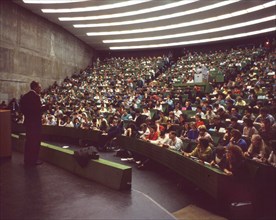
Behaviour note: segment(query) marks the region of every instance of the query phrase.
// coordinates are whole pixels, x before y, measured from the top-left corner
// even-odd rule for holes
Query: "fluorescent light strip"
[[[82,2],[89,1],[87,0],[22,0],[24,3],[29,4],[60,4],[69,3]]]
[[[102,17],[99,19],[116,16],[121,17],[135,15],[153,12],[177,7],[196,2],[199,0],[194,0],[186,1],[188,0],[185,0],[181,1],[168,4],[141,10],[128,12],[116,14],[107,15],[93,16],[89,16],[90,18],[93,17]],[[168,16],[168,15],[143,19],[132,20],[128,21],[116,22],[104,23],[84,24],[74,24],[73,26],[76,28],[97,27],[114,26],[123,25],[127,25],[132,24],[149,22],[159,20],[163,20],[169,18],[174,15],[179,14],[179,13],[175,13],[173,14]],[[59,20],[64,21],[60,17]],[[182,15],[184,13],[182,12],[181,12]],[[191,11],[193,10],[188,10]]]
[[[134,0],[129,0],[131,1],[126,1],[112,4],[96,6],[86,7],[80,8],[76,8],[58,9],[42,9],[40,10],[44,13],[65,13],[80,12],[84,12],[95,11],[111,9],[125,7],[129,6],[143,3],[148,2],[153,0],[138,0],[140,1]]]
[[[119,50],[138,49],[158,48],[165,47],[179,46],[186,45],[195,44],[211,42],[223,40],[226,40],[238,38],[255,35],[264,33],[276,31],[276,27],[273,27],[261,30],[244,33],[237,34],[220,37],[212,38],[197,40],[187,41],[171,43],[163,44],[144,45],[134,46],[126,46],[110,47],[110,50]]]
[[[257,24],[268,21],[275,20],[276,20],[276,16],[274,15],[272,16],[271,16],[246,22],[221,27],[217,28],[203,30],[191,32],[176,34],[170,35],[166,35],[153,37],[135,38],[126,39],[108,40],[103,40],[103,43],[123,43],[134,42],[149,41],[160,40],[177,38],[190,36],[204,34],[211,33],[239,28],[252,25]]]
[[[275,4],[274,0],[273,2],[266,3],[262,5],[258,6],[232,13],[222,15],[214,17],[189,22],[176,24],[172,25],[156,27],[140,29],[126,30],[120,31],[100,32],[91,32],[85,33],[89,36],[96,36],[115,35],[129,34],[144,33],[158,31],[168,30],[173,29],[195,25],[202,24],[215,21],[221,20],[233,17],[243,15],[241,14],[246,14],[260,10],[269,7],[276,5]]]
[[[95,16],[74,17],[59,17],[58,19],[61,21],[78,21],[94,20],[107,19],[130,16],[138,15],[147,13],[154,12],[170,8],[173,8],[176,3],[172,3],[164,5],[163,5],[150,8],[133,11],[125,12],[124,13],[110,14]],[[184,6],[185,3],[188,4],[198,1],[199,0],[193,0],[185,1],[186,0],[182,1]],[[226,2],[228,3],[219,3],[222,4],[232,4],[230,3],[227,2],[233,2],[234,1],[228,1]],[[234,0],[235,3],[236,2],[241,0]]]

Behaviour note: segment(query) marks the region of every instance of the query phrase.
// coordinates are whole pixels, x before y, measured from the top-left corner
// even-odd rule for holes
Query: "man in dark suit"
[[[41,84],[33,80],[30,85],[31,90],[23,96],[20,102],[20,108],[25,117],[24,123],[26,130],[26,138],[24,154],[24,164],[27,166],[33,166],[42,164],[42,161],[38,161],[41,139],[42,123],[41,121],[42,113],[46,108],[46,106],[42,106],[40,98],[41,88]]]

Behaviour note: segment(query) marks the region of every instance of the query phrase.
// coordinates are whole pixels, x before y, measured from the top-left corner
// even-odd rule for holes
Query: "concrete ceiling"
[[[228,1],[208,0],[186,0],[184,1],[178,0],[90,0],[70,3],[48,4],[33,4],[25,3],[21,0],[15,0],[16,3],[62,27],[97,50],[108,50],[112,47],[119,47],[113,49],[118,50],[125,49],[120,46],[138,46],[131,49],[163,48],[173,47],[203,43],[218,41],[242,37],[247,33],[251,35],[256,31],[263,30],[264,33],[268,33],[275,32],[276,10],[276,1],[268,0],[244,0],[236,1],[232,0]],[[59,9],[82,8],[93,7],[92,11],[43,13],[41,9]],[[154,39],[137,39],[133,42],[111,43],[103,43],[104,40],[144,38],[150,37],[157,37]],[[93,16],[91,19],[99,18],[95,20],[60,21],[61,18],[74,17],[84,17],[86,16]],[[97,36],[99,32],[109,32],[112,31],[131,31],[134,33],[121,33],[114,35],[111,33]],[[91,24],[102,25],[99,27],[90,27],[76,28],[73,26],[79,24]],[[110,4],[113,8],[109,9],[95,10],[95,6],[105,6]],[[100,18],[96,16],[111,15],[114,14],[112,18]],[[228,2],[228,5],[217,7],[221,2]],[[143,9],[151,10],[155,8],[155,11],[141,13]],[[113,23],[115,22],[135,22],[132,24]],[[173,8],[175,3],[181,3],[183,4]],[[267,6],[260,9],[256,8],[260,5]],[[254,24],[244,23],[255,20]],[[229,25],[240,24],[237,28]],[[152,19],[153,17],[155,21],[143,20],[142,19]],[[89,32],[95,32],[90,36],[86,35]],[[171,14],[175,17],[165,19]],[[214,21],[205,20],[216,17]],[[134,5],[125,6],[129,2]],[[166,30],[159,29],[165,26]],[[226,30],[217,30],[222,27]],[[63,0],[57,0],[54,2],[60,2]],[[159,6],[165,6],[162,10]],[[175,27],[171,25],[180,24]],[[201,43],[196,41],[201,39]],[[221,17],[225,15],[226,18]],[[161,37],[166,39],[159,39]],[[226,39],[219,39],[223,37]]]

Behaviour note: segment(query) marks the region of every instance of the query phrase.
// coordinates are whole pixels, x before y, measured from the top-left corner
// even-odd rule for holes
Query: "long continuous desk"
[[[11,155],[11,136],[10,138],[11,132],[11,122],[10,124],[11,119],[11,115],[9,110],[0,110],[0,149],[0,157],[10,157]]]
[[[45,161],[55,165],[75,174],[80,176],[97,182],[114,189],[119,190],[131,189],[132,168],[128,166],[103,159],[91,160],[88,163],[86,167],[81,167],[73,156],[74,151],[69,149],[65,149],[46,142],[41,142],[40,158]],[[43,126],[43,132],[42,130],[44,136],[51,136],[70,138],[76,139],[80,138],[86,138],[93,141],[99,141],[99,133],[95,131],[89,130],[84,130],[71,128],[67,128],[48,126]],[[17,125],[13,124],[13,128],[12,141],[14,150],[21,152],[24,152],[25,137],[24,128],[22,125]]]
[[[118,137],[118,142],[120,146],[126,149],[143,155],[155,161],[164,165],[173,170],[180,175],[186,178],[195,184],[200,188],[216,199],[221,199],[224,197],[230,177],[226,176],[221,170],[217,169],[206,164],[205,165],[190,158],[185,157],[179,153],[165,148],[162,148],[156,145],[144,141],[123,136]]]
[[[76,128],[67,127],[51,126],[43,125],[42,128],[42,135],[44,140],[50,139],[53,138],[61,139],[65,139],[69,141],[74,140],[80,140],[78,139],[88,140],[95,143],[96,144],[100,142],[103,142],[102,133],[101,131],[91,130],[76,129]],[[15,133],[24,133],[25,131],[23,124],[20,124],[12,123],[12,132]]]
[[[183,89],[188,88],[193,88],[195,86],[201,87],[203,92],[210,92],[209,89],[210,91],[210,87],[209,83],[183,83],[185,84],[181,83],[174,83],[173,86],[175,88],[179,88]]]
[[[260,205],[264,204],[267,202],[275,204],[275,193],[276,173],[276,169],[269,165],[261,164],[251,160],[247,160],[246,164],[248,171],[246,185],[240,185],[238,180],[231,176],[227,176],[224,172],[219,169],[184,156],[177,152],[169,149],[163,148],[145,141],[124,136],[117,137],[120,146],[126,149],[143,155],[159,163],[164,165],[195,184],[195,185],[217,200],[223,202],[235,201],[235,199],[243,199],[242,196],[240,198],[236,198],[237,194],[241,194],[245,193],[244,190],[255,195],[250,199],[256,199],[254,202]],[[232,192],[234,184],[238,187],[236,192]]]
[[[195,184],[201,189],[217,200],[222,201],[229,199],[229,190],[235,182],[234,178],[226,175],[221,170],[199,162],[190,158],[185,157],[179,153],[141,140],[123,136],[117,138],[119,146],[126,149],[143,155],[159,163],[164,165]],[[256,193],[256,197],[262,204],[262,199],[275,203],[275,197],[271,198],[271,196],[275,193],[276,175],[276,169],[271,166],[261,164],[251,160],[247,160],[248,174],[249,178],[247,183]],[[70,139],[82,139],[89,140],[95,143],[102,143],[106,142],[106,136],[102,136],[100,131],[78,129],[54,126],[43,126],[43,135],[50,137],[62,137]],[[24,131],[23,125],[17,125],[13,124],[12,129],[13,133],[19,133]]]

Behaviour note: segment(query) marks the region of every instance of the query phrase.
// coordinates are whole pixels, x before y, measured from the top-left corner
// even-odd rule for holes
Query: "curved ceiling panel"
[[[41,16],[61,26],[97,50],[110,50],[145,49],[150,48],[173,47],[226,40],[245,37],[265,33],[275,32],[276,10],[276,0],[256,0],[252,1],[244,0],[227,0],[223,1],[215,0],[141,0],[103,0],[99,1],[89,0],[62,0],[58,1],[48,0],[15,0],[15,2]]]

